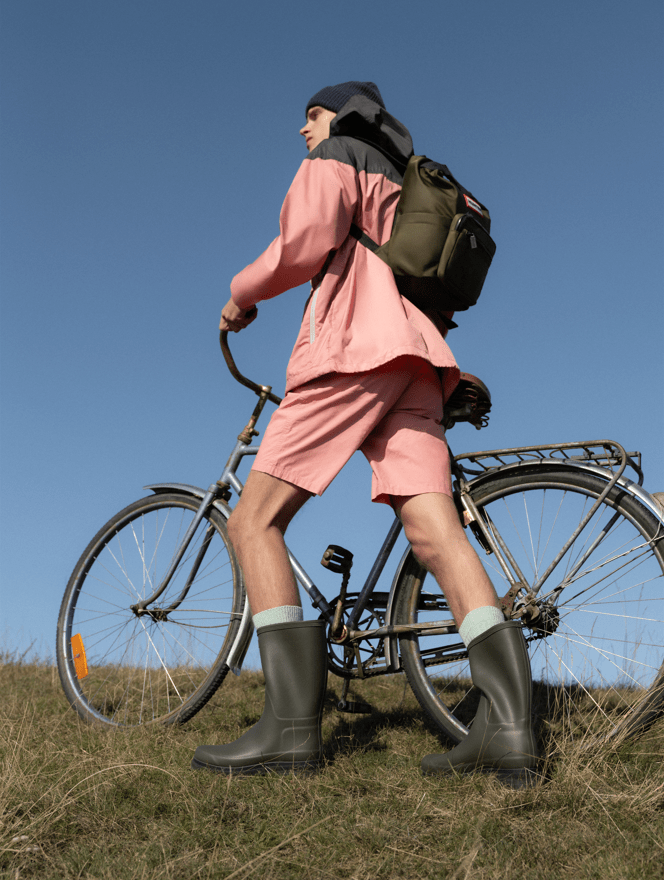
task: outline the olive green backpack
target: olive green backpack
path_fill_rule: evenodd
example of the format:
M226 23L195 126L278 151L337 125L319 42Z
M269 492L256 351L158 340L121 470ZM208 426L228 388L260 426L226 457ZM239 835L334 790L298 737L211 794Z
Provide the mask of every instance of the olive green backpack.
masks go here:
M355 224L351 225L351 234L392 268L400 293L420 308L441 311L464 311L477 302L496 248L490 233L490 212L453 177L447 166L436 163L423 156L412 156L407 165L390 239L381 247Z

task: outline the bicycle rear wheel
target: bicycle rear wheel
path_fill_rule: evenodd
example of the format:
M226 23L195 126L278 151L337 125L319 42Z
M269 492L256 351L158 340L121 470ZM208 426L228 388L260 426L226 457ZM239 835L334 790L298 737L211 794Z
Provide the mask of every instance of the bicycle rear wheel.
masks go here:
M153 722L180 723L190 719L208 700L229 672L226 660L239 626L245 599L240 569L228 538L224 516L212 507L199 526L165 592L141 615L130 607L153 594L160 584L201 502L185 494L171 493L146 497L125 508L106 524L92 540L76 566L64 594L57 627L57 663L62 684L69 702L85 720L115 726L134 726Z
M523 628L531 658L534 687L533 707L548 747L587 737L595 741L618 735L632 736L664 711L664 531L661 523L642 503L616 486L543 585L539 593L541 617ZM553 465L519 469L518 473L491 476L474 488L471 495L485 520L506 545L530 586L543 574L607 484L601 478L581 471ZM403 664L413 690L424 710L456 742L465 737L479 698L471 683L465 648L457 633L443 636L407 635L399 639ZM395 599L398 623L428 622L452 617L433 578L429 578L411 553L403 568ZM500 596L510 587L496 558L476 548Z

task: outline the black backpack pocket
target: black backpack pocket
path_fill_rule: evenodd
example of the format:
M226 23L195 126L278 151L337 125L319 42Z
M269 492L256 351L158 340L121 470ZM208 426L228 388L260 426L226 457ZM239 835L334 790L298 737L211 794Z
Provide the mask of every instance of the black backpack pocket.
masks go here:
M437 275L444 288L446 296L450 297L450 308L459 311L465 310L476 303L479 297L496 249L495 243L487 231L471 212L454 216L440 259Z

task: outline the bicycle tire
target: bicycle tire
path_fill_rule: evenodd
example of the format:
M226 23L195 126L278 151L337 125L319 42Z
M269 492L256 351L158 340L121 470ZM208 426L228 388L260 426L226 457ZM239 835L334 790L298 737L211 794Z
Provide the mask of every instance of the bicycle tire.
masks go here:
M199 526L164 594L140 617L129 607L153 594L164 575L200 503L198 499L178 492L145 497L118 512L93 538L74 569L63 597L57 627L56 655L59 674L66 697L80 716L88 722L124 727L153 723L185 723L210 699L228 672L227 658L240 624L245 598L241 572L227 534L224 516L212 507ZM203 554L189 589L177 608L170 608L182 593L199 551ZM72 636L82 639L72 649Z
M664 712L664 544L662 523L638 500L616 485L541 589L546 596L581 559L583 563L539 626L522 624L533 667L533 710L539 733L550 752L571 741L596 743L619 735L627 738L641 731ZM516 559L525 578L541 575L607 484L601 478L578 470L553 465L525 467L506 475L495 474L472 489L472 497L485 519L488 515ZM413 691L423 709L455 743L465 738L480 695L472 686L465 648L458 634L444 636L406 635L399 639L402 662ZM405 561L395 595L395 616L398 623L426 622L452 616L436 584L434 593L423 589L426 573L411 552ZM475 546L500 596L505 594L510 586L494 556ZM615 516L610 531L602 532Z

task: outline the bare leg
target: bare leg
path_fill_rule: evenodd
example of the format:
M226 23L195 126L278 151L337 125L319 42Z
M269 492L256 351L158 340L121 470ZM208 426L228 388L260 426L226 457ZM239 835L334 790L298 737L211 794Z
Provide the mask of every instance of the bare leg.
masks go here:
M326 628L323 621L299 621L266 623L257 628L258 641L266 684L266 704L260 720L234 742L226 745L202 745L195 752L191 767L236 775L254 775L258 773L311 771L319 766L322 754L321 721L327 674ZM251 471L238 505L228 521L229 534L242 568L254 622L258 613L283 606L300 605L299 595L285 546L283 535L292 518L311 494L294 485L257 471Z
M239 501L228 522L229 535L242 568L250 606L253 614L276 607L287 605L301 605L299 593L285 547L284 534L293 517L310 497L311 493L295 485L258 471L251 471Z
M437 493L429 493L411 497L393 496L393 502L397 513L401 518L406 535L418 560L434 575L447 600L458 627L469 612L483 606L500 606L497 595L477 555L468 541L453 501L449 496Z
M514 787L533 784L538 753L531 722L532 695L530 666L527 648L519 626L512 622L501 622L491 626L477 637L467 642L472 680L480 693L479 708L468 736L448 753L425 756L421 764L424 774L472 773L478 770L497 774L501 780ZM459 628L468 614L477 608L499 607L498 597L476 553L468 542L453 501L446 495L432 493L408 498L394 498L393 503L403 522L406 534L418 559L437 579Z

